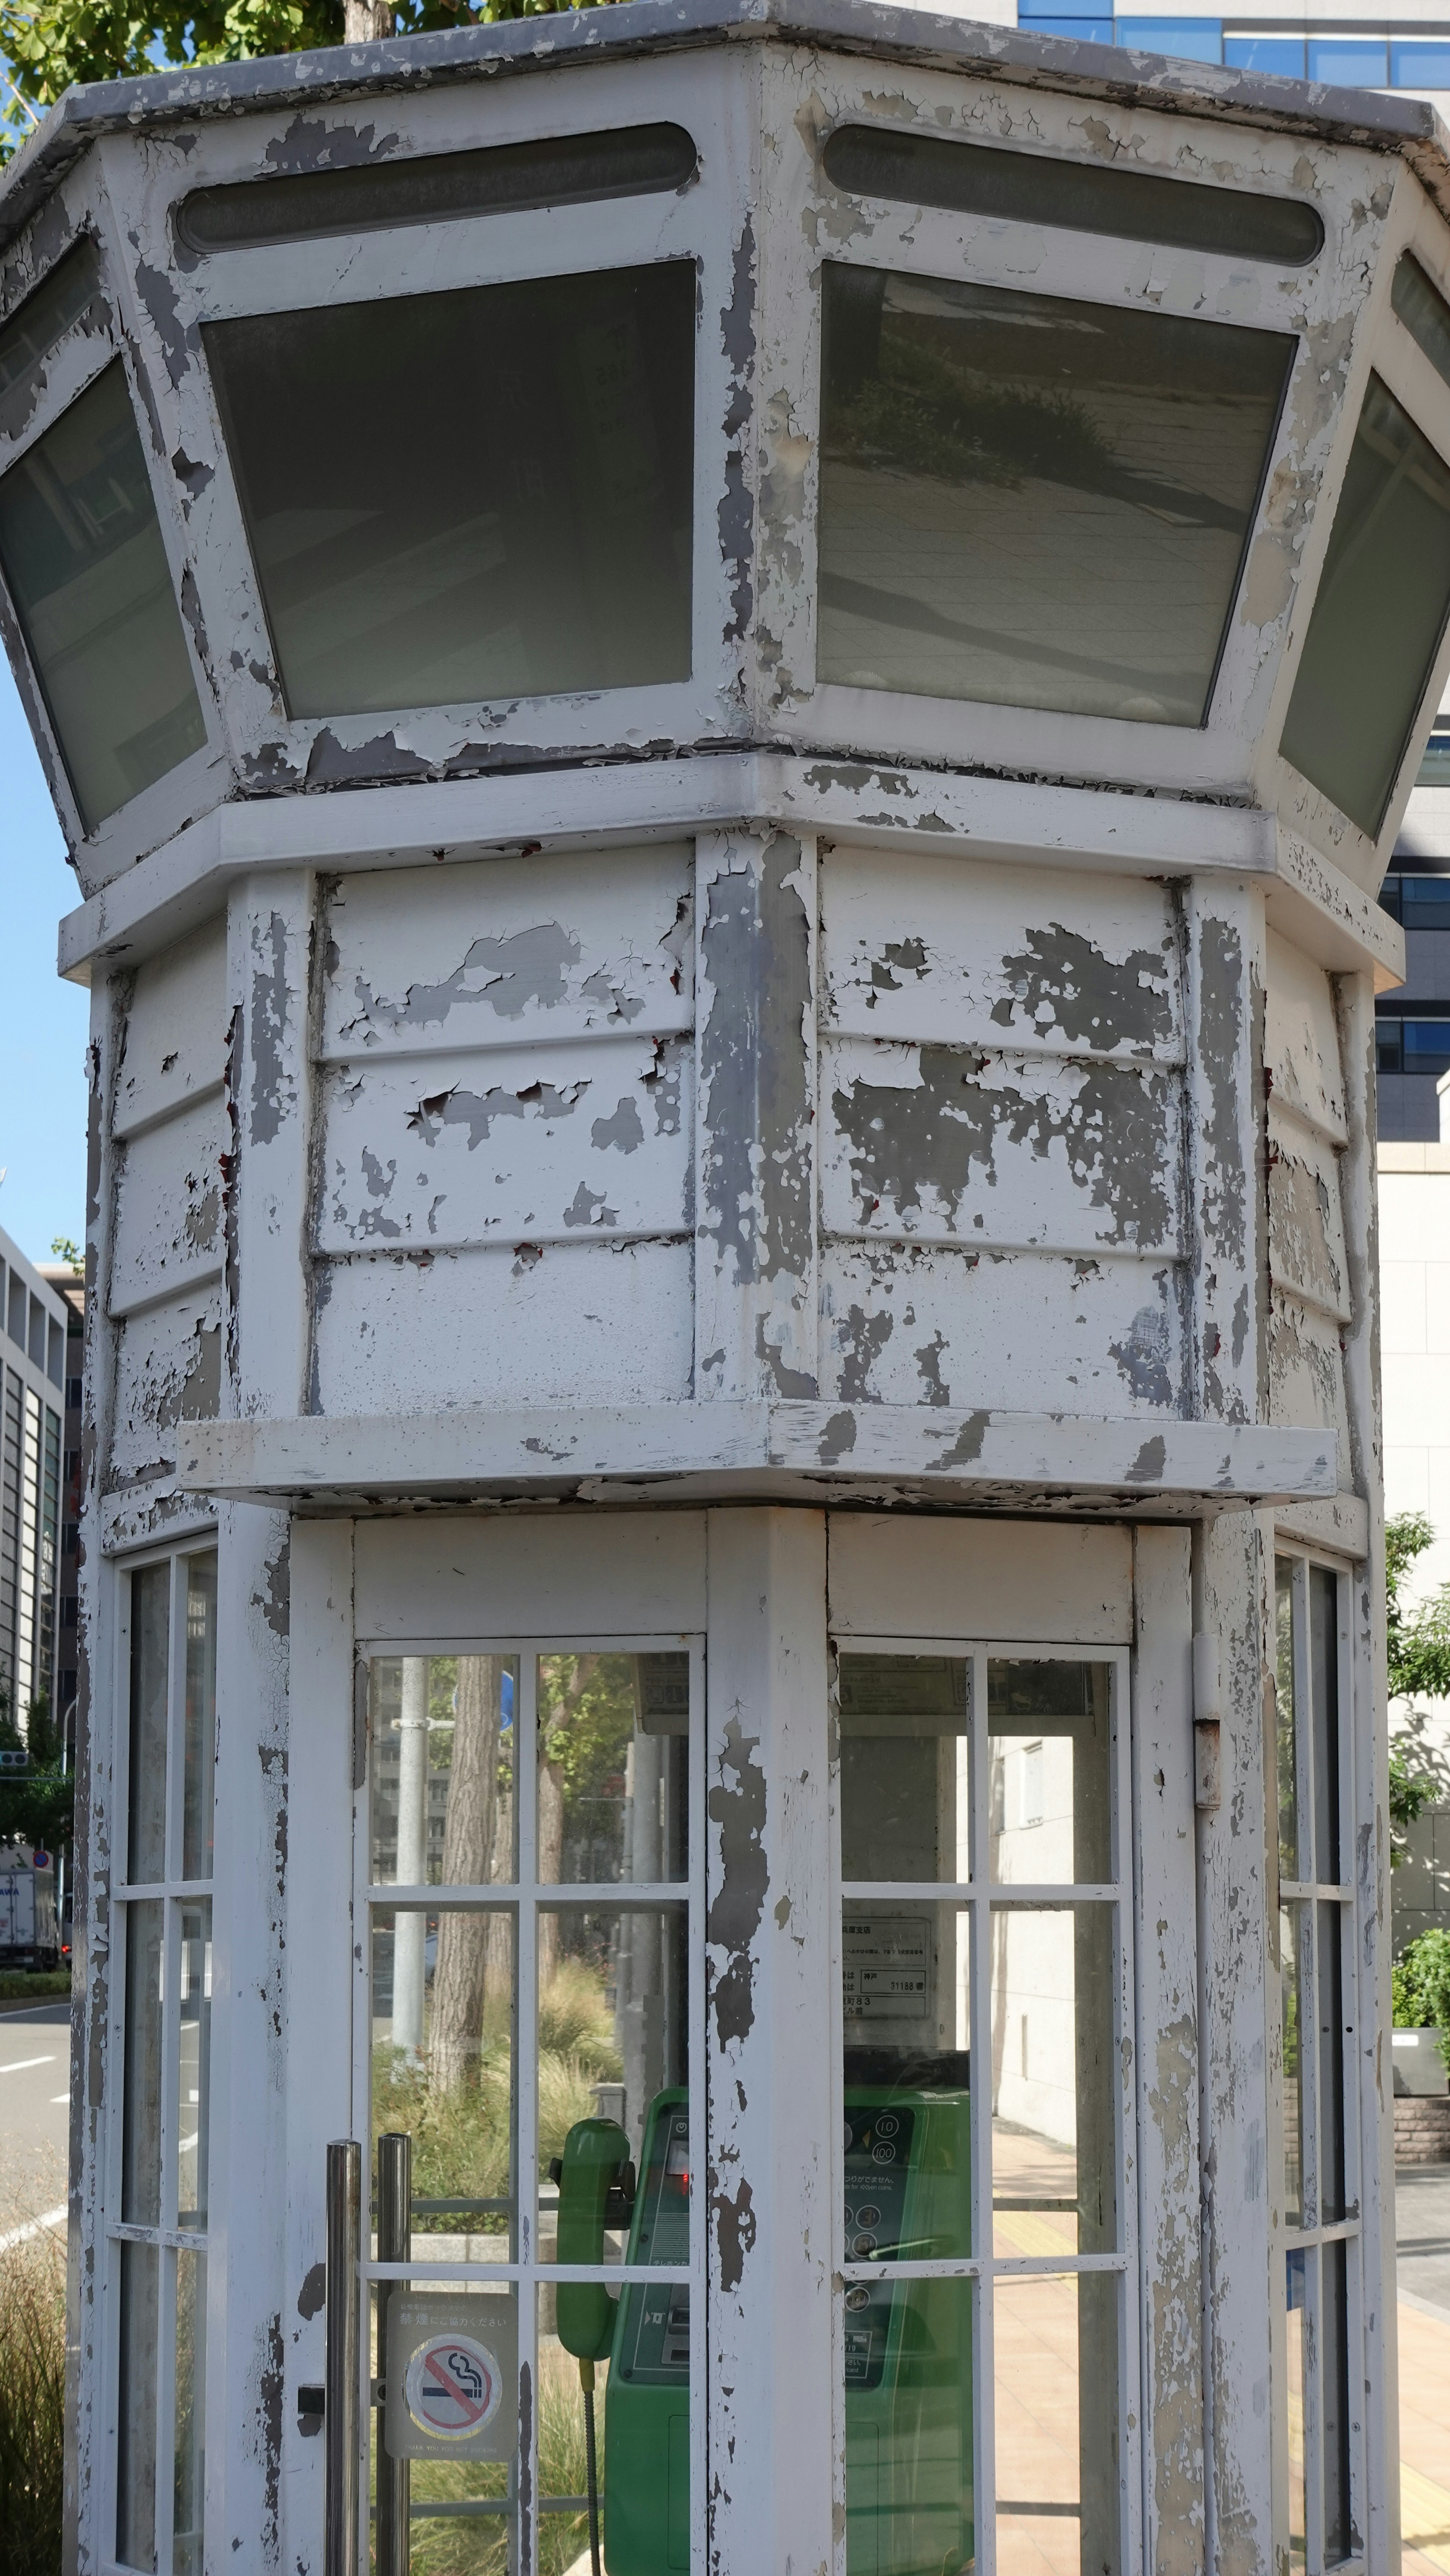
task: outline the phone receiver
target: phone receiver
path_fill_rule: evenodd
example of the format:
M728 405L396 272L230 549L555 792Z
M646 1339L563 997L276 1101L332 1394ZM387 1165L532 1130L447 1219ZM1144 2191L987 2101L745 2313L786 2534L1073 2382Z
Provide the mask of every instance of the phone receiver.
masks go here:
M635 2196L628 2136L615 2121L595 2117L575 2123L567 2134L562 2156L551 2163L551 2175L559 2185L557 2260L562 2264L597 2264L603 2261L606 2225L627 2223ZM556 2292L558 2337L568 2353L583 2361L603 2360L610 2354L618 2305L604 2284L560 2283Z

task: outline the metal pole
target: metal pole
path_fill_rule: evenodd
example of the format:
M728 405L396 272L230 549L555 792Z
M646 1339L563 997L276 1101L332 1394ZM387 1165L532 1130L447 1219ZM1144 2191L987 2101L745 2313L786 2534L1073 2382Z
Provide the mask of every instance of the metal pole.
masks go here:
M326 2227L326 2382L324 2424L326 2481L324 2576L358 2576L360 2532L359 2476L360 2430L360 2325L359 2280L362 2246L362 2150L357 2140L330 2141L327 2150Z
M377 2286L377 2365L380 2417L376 2450L376 2576L408 2576L410 2560L410 2460L392 2458L383 2439L388 2375L388 2312L391 2296L400 2285L382 2280ZM377 2236L379 2262L411 2261L411 2136L407 2133L383 2133L378 2140Z

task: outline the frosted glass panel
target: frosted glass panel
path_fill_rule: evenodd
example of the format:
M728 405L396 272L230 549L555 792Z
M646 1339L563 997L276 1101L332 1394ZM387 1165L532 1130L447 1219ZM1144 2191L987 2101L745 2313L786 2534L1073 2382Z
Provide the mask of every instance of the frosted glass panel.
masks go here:
M204 330L287 702L293 715L345 714L672 681L690 673L691 525L695 266L676 263L235 319Z
M93 826L205 743L205 731L130 398L119 362L94 382L0 480L0 559L85 824Z
M1295 342L1285 335L828 263L824 272L824 373L820 507L819 677L856 686L1196 726L1203 721Z
M1377 836L1434 665L1450 607L1450 471L1378 377L1371 377L1313 606L1280 748L1285 758L1370 836Z

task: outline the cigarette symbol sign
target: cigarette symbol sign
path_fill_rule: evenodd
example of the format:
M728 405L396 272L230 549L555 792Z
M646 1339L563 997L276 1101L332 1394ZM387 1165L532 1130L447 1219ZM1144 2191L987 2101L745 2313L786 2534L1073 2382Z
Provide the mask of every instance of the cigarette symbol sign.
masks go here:
M503 2375L494 2354L478 2340L454 2331L435 2335L413 2351L406 2372L406 2404L415 2425L435 2438L466 2440L478 2433L495 2415L502 2395Z

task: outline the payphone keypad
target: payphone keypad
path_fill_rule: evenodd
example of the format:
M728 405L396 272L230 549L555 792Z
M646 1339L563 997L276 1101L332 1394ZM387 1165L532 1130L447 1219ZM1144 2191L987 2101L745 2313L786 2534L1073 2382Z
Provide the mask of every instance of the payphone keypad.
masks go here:
M643 2265L684 2266L689 2260L689 2120L686 2106L671 2109L655 2126L641 2189L643 2201L633 2259ZM689 2289L685 2283L662 2283L658 2290L638 2285L626 2292L627 2310L625 2333L616 2365L624 2378L652 2385L687 2384L689 2363Z
M846 2115L845 2172L845 2252L848 2262L893 2261L906 2251L903 2240L914 2114L907 2106L847 2105ZM850 2284L845 2297L845 2378L847 2390L867 2390L881 2384L894 2296L890 2282Z

